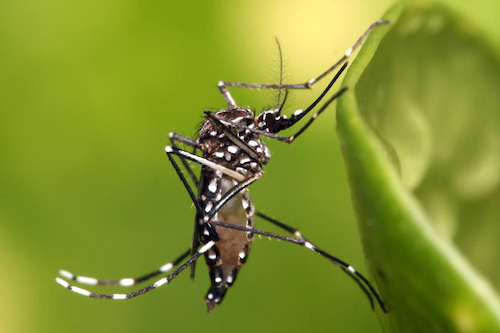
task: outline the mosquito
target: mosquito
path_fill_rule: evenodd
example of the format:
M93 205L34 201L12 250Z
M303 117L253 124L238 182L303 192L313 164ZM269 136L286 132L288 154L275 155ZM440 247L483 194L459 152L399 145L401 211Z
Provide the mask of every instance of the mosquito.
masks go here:
M168 158L187 191L196 209L194 232L190 248L174 260L147 274L136 278L124 278L116 280L106 280L76 275L62 269L58 273L68 280L87 285L132 286L161 275L165 275L153 284L129 293L104 294L92 292L70 284L64 279L56 278L56 282L74 292L92 298L120 300L134 298L167 284L187 268L191 266L191 277L195 277L194 263L203 255L208 267L211 285L205 297L209 313L221 303L227 291L235 282L239 271L248 258L255 234L266 236L302 246L315 252L333 263L355 281L367 297L373 309L377 303L384 313L386 308L380 296L369 280L347 263L317 246L302 235L300 231L265 214L256 210L250 199L248 187L262 176L262 168L272 157L261 136L290 144L302 134L327 107L348 89L343 88L333 94L315 112L304 125L291 136L280 136L279 132L291 128L318 106L347 67L350 55L356 50L375 27L389 23L383 19L371 24L367 29L336 63L318 76L306 82L297 84L283 84L281 77L279 84L261 84L219 81L218 87L228 107L214 112L204 111L205 119L196 139L192 139L173 133L168 134L171 144L165 148ZM278 100L275 107L255 115L251 108L238 107L227 87L278 89ZM315 83L337 70L328 85L314 101L304 109L298 109L291 116L281 115L289 89L310 89ZM255 229L254 222L256 216L292 234L287 236ZM201 175L196 176L189 162L201 164ZM191 148L192 152L179 148L180 144ZM283 101L279 100L284 91ZM182 168L188 173L185 177ZM173 272L165 274L175 268Z

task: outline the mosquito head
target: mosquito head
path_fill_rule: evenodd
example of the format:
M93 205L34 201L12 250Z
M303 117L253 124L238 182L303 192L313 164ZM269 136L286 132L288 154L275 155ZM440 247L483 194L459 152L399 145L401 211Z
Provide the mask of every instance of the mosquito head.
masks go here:
M281 105L278 97L278 105L276 109L272 110L264 110L256 119L256 125L259 129L267 131L271 133L276 133L288 127L285 125L286 121L286 116L281 116L281 112L286 102L288 95L288 90L285 90L284 97Z
M259 115L256 119L256 125L258 129L270 132L271 133L277 133L283 129L284 129L283 124L283 117L279 114L279 110L265 110L259 114Z

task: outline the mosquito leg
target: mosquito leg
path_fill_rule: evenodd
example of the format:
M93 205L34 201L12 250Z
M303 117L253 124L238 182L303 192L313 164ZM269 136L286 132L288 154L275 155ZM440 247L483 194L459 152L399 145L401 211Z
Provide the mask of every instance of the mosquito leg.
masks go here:
M192 147L196 150L200 149L200 148L196 141L177 134L172 132L169 133L169 137L172 147L173 147L178 149L177 142L179 142ZM185 169L186 169L195 185L198 186L199 182L192 169L184 157L180 157Z
M224 81L220 81L218 84L219 89L225 100L229 108L235 108L236 104L228 90L227 87L259 88L264 89L309 89L316 83L333 71L348 59L353 52L358 48L370 33L377 26L390 23L387 21L382 19L371 24L352 46L344 53L344 55L329 68L319 75L303 83L293 84L269 84L247 83Z
M82 284L93 285L116 286L132 286L140 283L150 279L154 277L167 272L178 265L190 254L190 249L181 255L173 261L166 264L154 271L136 278L125 278L114 280L108 280L82 276L75 275L65 270L59 270L59 275L69 280L75 281Z
M281 222L262 213L263 212L256 211L255 215L277 226L293 235L299 239L304 241L308 240L303 236L299 230L293 227Z
M228 176L229 176L238 181L242 181L245 180L245 176L231 169L225 167L221 165L208 160L204 158L177 148L170 146L166 146L165 150L171 161L173 160L171 155L176 155L206 166L207 166L215 170L219 171Z
M218 164L210 161L206 159L177 148L169 146L166 146L165 150L169 159L175 170L179 178L180 178L199 214L203 216L205 214L193 190L176 162L172 156L175 155L191 160L219 171L233 178L238 181L242 181L246 179L242 174Z
M368 279L356 270L351 265L321 249L310 242L305 240L268 232L231 224L220 221L211 221L212 224L217 226L229 228L246 232L251 232L265 236L282 240L288 242L303 246L319 254L332 262L343 270L347 274L356 281L368 298L373 308L373 296L385 314L387 310L380 296L368 280Z
M196 141L177 134L172 132L168 134L173 148L179 149L176 143L179 142L189 146L193 147L193 155L200 147ZM199 245L198 224L198 216L196 215L194 220L194 224L193 233L190 250L190 254L194 255ZM193 170L185 158L181 156L179 156L184 167L187 171L192 180L196 187L199 187L199 181L195 174L194 174ZM191 198L193 200L194 193L191 188L186 187L187 182L182 178L185 178L183 174L178 172L178 167L173 159L169 158L181 180L187 189L190 194ZM195 269L196 265L194 263L190 268L190 277L194 280L195 273ZM199 206L195 204L199 213L201 210ZM191 196L192 192L193 196Z
M191 139L172 132L170 132L169 135L169 139L174 142L179 142L187 145L197 149L201 149L196 141Z
M172 155L174 152L179 151L184 151L174 147L168 146L165 148L167 155L178 176L182 182L198 212L202 212L201 206L200 205L197 199L195 194L192 189L187 180L183 174L177 163L174 159ZM188 154L190 153L184 152L187 153Z
M82 295L91 298L111 299L116 300L128 299L136 297L144 294L154 289L161 287L162 285L167 284L177 276L184 270L195 262L202 255L207 251L214 246L215 242L213 240L208 242L199 250L185 262L169 275L146 287L126 294L104 294L94 293L84 289L71 285L67 282L60 278L56 278L56 282L63 286L65 288Z
M256 215L281 228L287 231L292 234L299 239L308 242L307 238L304 237L299 230L270 217L260 212L256 212ZM373 309L373 300L371 296L370 292L362 282L356 277L351 274L347 275L354 280L367 296L371 304Z

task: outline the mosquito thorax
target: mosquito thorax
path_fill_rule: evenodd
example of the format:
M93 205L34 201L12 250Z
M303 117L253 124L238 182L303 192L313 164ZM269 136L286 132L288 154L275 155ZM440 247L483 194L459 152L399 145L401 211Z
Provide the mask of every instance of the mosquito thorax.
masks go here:
M245 144L239 145L236 143L225 133L212 122L208 119L202 125L197 142L203 149L205 158L230 168L244 175L256 174L261 172L262 165L267 163L271 156L269 149L254 131L257 127L254 121L255 119L254 112L248 108L230 108L220 110L213 114L224 126L231 130L231 133L239 138ZM255 155L249 154L249 149L253 151Z

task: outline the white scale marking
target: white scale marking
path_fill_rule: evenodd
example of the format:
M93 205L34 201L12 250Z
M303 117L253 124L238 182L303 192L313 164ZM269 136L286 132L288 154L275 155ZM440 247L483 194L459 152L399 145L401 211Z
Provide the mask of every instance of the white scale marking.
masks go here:
M264 147L265 151L265 156L268 158L272 157L271 156L270 152L267 146Z
M248 170L242 167L238 167L237 166L236 171L242 174L246 175L248 174ZM235 183L234 185L236 185Z
M229 285L230 284L233 282L233 278L230 274L229 277L228 275L226 281Z
M216 151L214 155L219 158L223 158L224 156L224 152L220 151Z
M205 211L206 213L210 212L211 208L212 210L213 204L211 201L208 201L205 207Z
M56 278L56 282L65 288L68 288L69 286L69 284L65 281L59 278Z
M70 290L75 292L84 296L90 296L91 292L88 291L84 289L74 286L70 286Z
M163 278L158 281L154 283L154 287L156 288L160 287L166 283L168 282L167 278Z
M214 279L216 283L218 283L222 282L222 278L221 277L217 277Z
M301 114L303 111L302 109L300 109L296 110L293 114L293 116L297 116Z
M112 297L114 300L122 300L127 298L127 295L125 294L113 294Z
M250 158L246 157L240 159L240 164L244 164L251 161Z
M243 251L239 253L239 257L240 259L244 259L246 255L245 252L244 253Z
M229 146L228 145L227 149L230 153L235 154L239 151L239 148L237 146L233 145Z
M241 200L243 208L246 210L249 206L250 205L248 200L244 199L242 199L242 202Z
M213 241L211 241L206 244L198 251L200 254L204 253L214 245L216 243Z
M209 251L208 257L209 259L214 260L216 259L216 253L212 251L210 253Z
M120 280L119 284L122 286L130 286L134 284L135 280L132 278L124 278Z
M201 157L187 152L182 150L178 150L177 155L187 158L196 162L202 165L204 165L231 177L239 181L244 181L246 177L230 169L213 162ZM174 149L170 146L166 146L164 150L168 153L172 153Z
M316 249L315 248L314 245L313 245L309 242L305 242L305 243L304 245L308 248L312 250Z
M347 270L348 270L353 273L356 273L356 271L353 267L349 265L347 268Z
M255 147L259 145L258 144L255 140L251 140L250 139L249 144L251 147Z
M168 263L166 264L159 268L161 269L158 269L162 272L166 272L172 269L173 268L173 264L172 263Z
M68 279L73 279L74 277L75 276L71 273L65 270L59 270L59 274L64 277Z
M351 54L353 50L354 49L350 48L346 51L345 56L348 57L351 55Z
M213 193L215 193L217 190L217 179L213 178L210 182L208 186L208 190Z
M98 281L97 279L89 277L81 276L77 276L76 279L77 282L84 284L93 285L97 285Z

